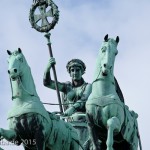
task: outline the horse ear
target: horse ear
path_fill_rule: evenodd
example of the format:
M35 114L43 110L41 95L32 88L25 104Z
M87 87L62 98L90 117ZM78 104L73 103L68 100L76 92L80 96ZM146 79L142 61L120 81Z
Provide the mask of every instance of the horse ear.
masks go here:
M7 50L8 55L11 55L13 53L11 51Z
M20 48L18 48L18 52L21 53L22 52Z
M108 35L109 34L105 35L104 39L106 43L108 40Z
M117 45L119 42L119 36L117 36L116 39Z

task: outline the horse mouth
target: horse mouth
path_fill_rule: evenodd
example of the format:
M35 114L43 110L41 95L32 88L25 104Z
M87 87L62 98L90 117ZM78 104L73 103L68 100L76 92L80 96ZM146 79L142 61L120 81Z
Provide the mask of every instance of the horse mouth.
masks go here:
M15 81L16 79L16 77L11 77L12 81Z
M103 72L102 73L103 76L107 76L107 73Z
M19 77L17 76L12 76L10 77L12 81L14 81Z

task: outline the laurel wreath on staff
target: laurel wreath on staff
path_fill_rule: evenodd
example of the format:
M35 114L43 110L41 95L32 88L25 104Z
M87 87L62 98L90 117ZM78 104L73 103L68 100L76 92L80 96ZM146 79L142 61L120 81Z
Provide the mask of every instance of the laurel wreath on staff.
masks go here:
M57 22L58 24L59 16L59 11L57 6L54 2L50 0L45 0L47 1L36 1L33 3L29 13L29 20L31 24L31 26L35 29L40 32L48 32L52 29L53 29L56 24ZM41 9L42 10L43 8L43 13L39 14L40 15L35 15L35 12L37 8ZM42 24L41 26L37 24L40 20L46 24ZM46 18L51 17L53 18L51 22L50 24L48 20L48 19ZM47 12L46 13L46 9L49 5L51 7L49 11Z

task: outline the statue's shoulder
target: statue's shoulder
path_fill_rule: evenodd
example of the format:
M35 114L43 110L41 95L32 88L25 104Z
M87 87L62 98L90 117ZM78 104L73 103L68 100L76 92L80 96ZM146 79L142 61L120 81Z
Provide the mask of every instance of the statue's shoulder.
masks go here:
M85 81L84 82L82 86L83 87L88 87L92 86L92 84Z
M72 88L72 83L69 81L65 81L67 82L62 82L63 85L64 83L65 88Z
M86 83L87 88L88 87L92 87L92 84L90 83Z
M85 90L91 93L92 88L92 84L90 83L85 83Z
M64 93L64 94L70 92L68 91L72 90L73 86L72 88L72 83L69 81L65 81L67 82L63 82L65 88Z

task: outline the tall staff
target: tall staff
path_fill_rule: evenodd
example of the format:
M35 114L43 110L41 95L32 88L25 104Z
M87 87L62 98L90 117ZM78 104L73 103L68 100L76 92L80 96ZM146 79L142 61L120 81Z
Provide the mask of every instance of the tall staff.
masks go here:
M32 8L30 9L29 20L33 28L40 32L46 32L45 36L48 42L47 44L48 46L50 57L53 57L52 49L50 39L50 35L49 31L54 28L59 19L59 11L57 5L56 6L52 0L34 0L34 3L32 4ZM53 65L52 67L55 83L59 105L60 111L62 114L63 110L61 102L60 94L59 92L57 78L55 66ZM40 10L39 11L40 14L35 14L36 10ZM49 18L53 20L50 23L48 19Z

